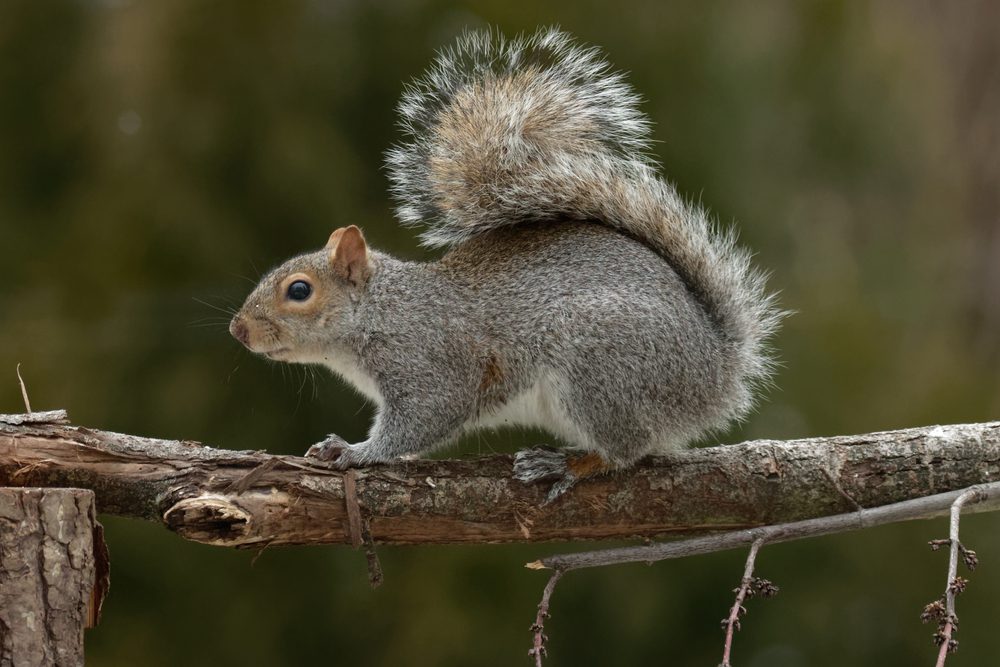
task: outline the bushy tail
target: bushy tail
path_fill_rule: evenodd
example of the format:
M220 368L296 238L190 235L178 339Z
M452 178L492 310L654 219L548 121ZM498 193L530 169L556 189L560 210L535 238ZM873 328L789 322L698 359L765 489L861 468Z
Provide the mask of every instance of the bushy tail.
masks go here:
M620 73L613 72L596 49L577 46L567 34L551 29L510 41L488 32L465 33L454 48L443 51L429 71L406 90L398 109L408 142L392 149L386 157L402 223L428 226L421 239L429 246L450 245L492 229L528 221L564 219L595 220L650 245L673 266L715 319L730 349L731 370L738 391L736 412L743 414L751 405L754 386L768 379L772 364L765 345L783 316L765 290L765 275L751 266L749 253L735 245L734 233L717 231L704 210L687 203L656 172L656 166L647 156L649 121L636 109L639 99Z

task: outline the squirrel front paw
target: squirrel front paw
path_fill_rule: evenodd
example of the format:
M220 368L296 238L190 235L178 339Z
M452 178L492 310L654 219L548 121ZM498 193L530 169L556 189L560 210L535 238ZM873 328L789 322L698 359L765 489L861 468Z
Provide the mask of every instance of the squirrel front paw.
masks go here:
M339 457L343 450L351 446L342 438L335 434L329 434L324 440L311 446L304 456L318 459L322 461L331 461Z
M362 455L365 444L351 445L337 434L330 434L322 441L311 446L304 456L322 461L331 462L336 468L343 470L353 467L359 467L365 464L365 459Z

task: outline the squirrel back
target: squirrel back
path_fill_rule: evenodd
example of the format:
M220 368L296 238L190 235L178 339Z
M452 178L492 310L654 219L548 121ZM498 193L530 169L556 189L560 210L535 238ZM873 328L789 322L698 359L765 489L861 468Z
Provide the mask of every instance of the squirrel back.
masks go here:
M769 378L773 365L766 343L784 316L765 289L765 274L751 266L749 252L735 245L735 232L717 229L704 210L683 200L673 187L660 178L646 151L649 144L649 122L637 108L639 99L620 73L613 72L596 49L577 46L567 34L551 29L509 41L486 31L465 33L454 48L442 51L429 72L407 89L398 108L408 141L390 150L387 160L393 192L399 202L396 214L405 225L426 225L422 240L428 246L452 246L495 229L531 222L575 220L599 222L649 246L671 265L715 322L726 349L727 373L736 391L734 417L741 417L752 407L754 390Z

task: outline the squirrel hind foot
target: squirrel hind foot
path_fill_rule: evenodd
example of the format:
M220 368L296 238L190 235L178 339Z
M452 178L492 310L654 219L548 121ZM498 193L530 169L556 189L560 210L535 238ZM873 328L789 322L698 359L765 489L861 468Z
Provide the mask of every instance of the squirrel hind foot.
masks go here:
M548 505L560 497L575 485L578 481L599 475L611 470L612 466L597 453L591 452L580 454L569 453L548 447L538 447L519 451L515 454L513 466L513 477L526 484L554 481L542 506Z

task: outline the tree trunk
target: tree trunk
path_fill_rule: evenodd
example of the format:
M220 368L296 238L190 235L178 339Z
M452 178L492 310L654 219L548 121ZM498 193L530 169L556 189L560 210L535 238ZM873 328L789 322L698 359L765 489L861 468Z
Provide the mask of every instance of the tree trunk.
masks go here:
M95 490L99 511L160 521L188 539L227 547L317 543L359 543L368 534L376 544L475 543L684 536L769 525L842 513L955 490L1000 479L1000 422L919 428L870 434L785 441L764 441L689 450L644 460L634 469L583 481L557 500L545 506L546 485L525 484L512 478L512 457L504 455L449 461L428 460L408 461L353 471L345 486L345 475L309 458L207 448L197 443L169 441L97 431L67 424L63 412L0 416L0 485L79 486Z
M94 625L107 585L107 559L100 527L95 518L94 492L82 489L0 488L0 665L7 667L46 665L83 665L83 630Z

